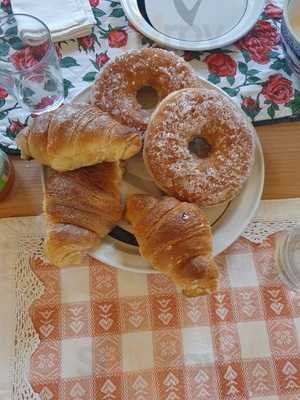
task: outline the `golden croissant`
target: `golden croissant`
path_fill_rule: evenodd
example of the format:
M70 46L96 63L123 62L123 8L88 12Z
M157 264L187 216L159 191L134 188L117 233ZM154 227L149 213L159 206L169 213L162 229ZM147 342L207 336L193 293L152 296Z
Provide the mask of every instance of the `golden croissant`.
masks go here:
M218 283L218 270L212 256L212 235L210 226L206 217L196 205L182 202L170 197L166 197L159 199L146 195L134 195L128 198L126 208L126 217L132 225L133 232L138 242L142 256L155 268L167 275L177 285L182 289L184 294L191 297L207 294L216 290Z
M58 171L66 171L96 164L105 161L111 162L128 159L140 151L142 144L141 139L138 133L114 120L109 114L102 111L97 107L86 104L66 104L58 109L41 115L31 120L28 126L21 131L18 135L16 141L21 151L21 157L24 159L35 158L43 164L47 165Z
M45 245L45 255L52 264L60 267L70 265L77 265L85 262L88 251L100 243L100 239L98 235L86 229L76 226L68 224L53 224L48 222L47 227L47 235Z
M118 163L102 163L94 166L82 168L77 170L60 173L56 172L48 178L44 198L44 210L46 214L48 223L48 230L45 245L45 254L51 262L58 266L66 265L71 262L73 264L81 261L87 250L99 243L100 239L106 236L117 222L121 219L123 210L121 205L120 192L120 187L122 176L122 172Z

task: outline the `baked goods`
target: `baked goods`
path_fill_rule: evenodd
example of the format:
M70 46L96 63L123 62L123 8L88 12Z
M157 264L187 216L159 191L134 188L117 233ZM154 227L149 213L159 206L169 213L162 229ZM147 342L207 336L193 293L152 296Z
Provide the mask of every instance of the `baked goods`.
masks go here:
M205 216L196 205L182 202L168 196L160 199L146 195L133 195L127 199L126 217L132 225L133 232L139 244L141 253L151 264L155 268L164 273L174 281L176 285L182 288L185 295L190 296L197 296L206 294L216 290L218 282L218 272L217 267L212 257L212 236L210 226Z
M52 264L60 267L80 264L84 262L87 256L87 252L94 247L100 244L100 239L98 235L86 229L77 226L66 224L54 224L48 223L47 227L45 247L45 255Z
M115 161L127 159L138 153L141 148L141 140L138 133L131 129L122 125L113 119L106 113L93 106L86 104L65 104L64 106L54 111L40 115L31 121L28 127L24 128L18 135L16 141L21 151L22 159L35 158L43 164L50 166L54 169L60 171L73 170L85 166L93 165L103 161Z
M119 221L122 215L122 209L120 199L120 187L122 174L118 163L103 163L96 165L62 173L55 173L48 178L47 183L46 192L44 198L44 210L51 222L76 225L96 233L98 236L103 237L109 233L115 223Z
M145 135L144 148L144 160L147 168L156 183L164 192L181 200L196 203L203 206L213 206L235 197L240 191L250 174L254 158L255 140L254 129L249 128L245 121L231 101L220 94L201 88L192 88L174 92L162 101L152 116ZM200 154L203 146L196 142L204 142L206 147L206 154Z
M235 196L249 176L255 147L253 132L229 100L219 94L201 87L202 83L183 60L172 53L158 49L143 49L118 57L104 68L98 78L93 90L94 105L67 105L60 109L37 118L19 135L18 140L23 157L34 157L58 170L48 179L44 202L44 209L47 216L47 236L45 244L45 252L51 262L59 266L81 263L91 248L99 244L100 239L107 235L122 216L120 197L121 172L118 161L135 155L141 148L141 134L150 122L145 136L144 158L146 165L156 184L173 197L157 198L145 195L132 195L127 202L127 218L131 223L142 254L152 265L172 279L187 296L198 296L213 292L218 286L218 270L212 256L212 233L207 219L195 202L206 206L218 204ZM145 85L155 89L161 102L155 110L142 108L137 99L138 93ZM147 176L142 169L134 181L136 185L128 181L123 194L130 193L134 187L139 191L147 190ZM128 164L128 178L132 170L140 168L140 159ZM119 160L110 163L102 160Z
M49 226L48 235L45 246L46 254L51 262L59 266L67 260L74 259L81 260L79 254L97 242L95 235L99 238L105 237L122 217L122 209L120 197L120 188L122 173L118 163L103 163L96 165L62 173L55 173L48 178L44 198L44 208ZM53 224L59 225L53 227Z
M184 60L172 52L156 48L146 48L129 52L115 58L102 69L96 80L92 90L92 103L109 113L121 123L136 129L143 133L146 128L153 109L146 109L141 106L137 99L137 94L141 88L149 86L154 89L157 93L159 101L175 90L197 86L199 85L199 80L190 67Z

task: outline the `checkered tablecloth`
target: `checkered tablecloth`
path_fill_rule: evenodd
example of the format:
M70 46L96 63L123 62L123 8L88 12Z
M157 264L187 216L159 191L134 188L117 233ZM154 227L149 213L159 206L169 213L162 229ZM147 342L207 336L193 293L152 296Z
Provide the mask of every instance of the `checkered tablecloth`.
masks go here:
M41 343L31 359L30 372L30 383L42 400L154 400L158 399L171 400L201 399L210 400L300 400L300 295L290 292L281 284L275 263L274 253L277 236L273 235L261 245L255 245L244 239L240 239L216 259L221 273L220 289L213 295L192 299L183 297L165 276L134 274L111 268L91 258L88 265L61 269L48 264L39 257L34 257L31 262L32 268L45 286L45 294L32 305L31 312L33 323L39 334Z

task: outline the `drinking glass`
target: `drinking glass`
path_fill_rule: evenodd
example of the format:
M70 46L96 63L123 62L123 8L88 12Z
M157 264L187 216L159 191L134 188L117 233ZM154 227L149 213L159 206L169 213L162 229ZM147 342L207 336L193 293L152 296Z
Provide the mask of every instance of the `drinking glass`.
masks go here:
M0 85L6 88L7 91L16 98L20 105L29 112L37 114L57 108L62 102L64 97L63 82L56 51L51 38L49 30L43 22L32 16L24 14L10 14L0 18Z
M289 289L296 292L300 292L300 223L294 227L283 233L279 241L277 252L277 261L279 269L279 272L281 279Z

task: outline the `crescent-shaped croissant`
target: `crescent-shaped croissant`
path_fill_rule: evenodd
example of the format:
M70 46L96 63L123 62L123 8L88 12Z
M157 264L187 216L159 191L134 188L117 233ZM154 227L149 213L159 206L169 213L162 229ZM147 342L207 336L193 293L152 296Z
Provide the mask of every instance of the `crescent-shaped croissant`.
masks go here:
M106 161L111 162L128 159L140 151L142 144L140 136L138 133L114 120L109 114L102 111L97 107L86 104L66 104L58 109L38 116L30 121L29 125L20 132L17 137L16 142L21 151L21 157L24 159L34 158L43 164L49 166L58 171L65 171L72 170Z
M152 266L164 273L178 286L182 289L184 294L191 297L207 294L216 290L218 283L218 270L212 256L212 235L209 223L202 211L194 204L180 202L174 198L166 197L159 199L146 195L134 195L128 198L126 216L132 226L133 232L138 242L142 256L149 261Z

